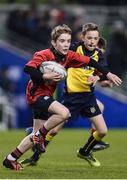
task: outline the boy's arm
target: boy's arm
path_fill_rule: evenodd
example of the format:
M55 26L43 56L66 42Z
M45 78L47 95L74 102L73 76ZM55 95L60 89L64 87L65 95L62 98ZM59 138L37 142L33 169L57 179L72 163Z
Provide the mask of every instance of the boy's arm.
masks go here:
M30 75L30 76L34 83L35 82L38 83L36 82L40 83L43 82L43 74L37 69L33 67L27 66L27 64L24 68L24 72Z
M93 67L97 69L99 71L103 73L103 75L104 75L112 82L114 82L112 83L118 86L122 83L122 80L116 75L110 72L107 68L102 66L95 61L96 60L90 59L89 63L88 64L88 65Z
M122 82L122 80L116 75L112 73L106 68L102 66L93 59L87 56L77 54L77 53L71 51L70 54L70 60L71 60L69 64L68 63L69 67L76 67L76 68L80 67L87 66L87 65L93 67L99 71L104 75L116 85L119 86Z

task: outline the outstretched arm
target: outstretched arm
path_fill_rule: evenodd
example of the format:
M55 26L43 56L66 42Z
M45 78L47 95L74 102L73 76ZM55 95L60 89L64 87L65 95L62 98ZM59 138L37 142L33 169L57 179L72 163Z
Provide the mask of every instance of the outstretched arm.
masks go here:
M94 67L104 75L114 84L117 86L121 85L122 81L118 76L112 73L106 68L97 63L95 60L91 59L90 60L88 65Z

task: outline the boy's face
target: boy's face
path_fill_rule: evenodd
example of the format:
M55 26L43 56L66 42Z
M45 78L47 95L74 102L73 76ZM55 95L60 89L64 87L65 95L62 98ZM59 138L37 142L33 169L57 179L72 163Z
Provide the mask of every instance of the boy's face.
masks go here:
M97 31L87 31L85 35L82 35L82 39L86 48L90 51L93 51L97 46L99 39L99 32Z
M52 44L56 50L58 50L61 54L66 55L67 54L70 47L71 41L71 35L67 33L64 33L60 35L56 41L52 41Z

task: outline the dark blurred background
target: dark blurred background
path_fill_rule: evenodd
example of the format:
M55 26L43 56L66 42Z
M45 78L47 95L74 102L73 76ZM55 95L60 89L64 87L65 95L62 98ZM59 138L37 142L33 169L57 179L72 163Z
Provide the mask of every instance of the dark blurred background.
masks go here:
M107 120L109 127L127 127L126 113L127 105L127 29L127 1L123 0L83 0L37 0L1 0L0 3L0 72L0 129L23 128L32 125L32 121L31 112L26 103L25 94L25 90L28 79L27 75L23 73L23 66L31 57L34 52L49 47L50 45L50 34L53 27L59 24L68 24L71 28L73 32L72 40L75 41L80 40L81 26L88 22L93 22L99 25L102 35L107 41L106 56L109 64L110 70L118 75L123 79L123 83L121 87L114 87L111 89L103 89L97 85L96 95L102 100L106 107L104 115ZM79 121L70 123L70 127L88 127L89 123L79 119ZM55 95L59 100L61 95L60 90L63 87L61 83Z

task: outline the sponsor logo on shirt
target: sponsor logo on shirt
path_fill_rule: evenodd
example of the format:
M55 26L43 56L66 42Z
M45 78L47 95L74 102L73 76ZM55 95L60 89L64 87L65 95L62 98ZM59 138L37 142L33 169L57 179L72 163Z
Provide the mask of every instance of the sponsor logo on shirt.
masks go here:
M95 107L91 107L90 109L91 113L95 113L96 111Z
M45 101L46 100L50 98L49 96L44 96Z

